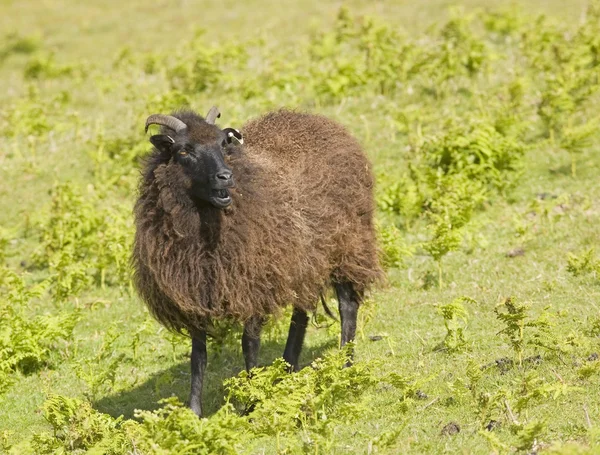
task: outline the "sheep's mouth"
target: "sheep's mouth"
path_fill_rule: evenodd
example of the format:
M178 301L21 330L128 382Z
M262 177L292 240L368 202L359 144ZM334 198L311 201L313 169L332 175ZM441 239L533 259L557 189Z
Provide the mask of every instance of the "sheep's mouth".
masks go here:
M219 189L217 190L212 190L211 203L218 208L224 208L230 205L232 201L232 198L228 189Z

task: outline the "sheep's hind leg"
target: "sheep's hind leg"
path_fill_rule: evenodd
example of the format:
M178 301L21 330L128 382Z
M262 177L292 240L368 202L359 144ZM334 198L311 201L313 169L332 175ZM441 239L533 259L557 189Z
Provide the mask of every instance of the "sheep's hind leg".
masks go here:
M302 348L308 322L308 316L305 311L297 308L294 308L289 330L288 337L283 356L284 360L291 365L292 371L299 371L299 359Z
M260 347L260 334L262 329L263 321L261 317L252 317L245 323L242 338L242 347L247 371L248 371L257 366L259 349Z
M343 347L349 342L354 341L355 337L359 302L360 298L354 289L351 283L347 282L342 283L336 283L335 287L339 303L339 310L341 321L341 347ZM351 352L351 357L345 366L349 366L352 362L353 356L353 352Z
M206 331L198 331L192 335L191 371L191 382L190 407L200 418L202 415L202 394L204 375L207 362L206 337Z

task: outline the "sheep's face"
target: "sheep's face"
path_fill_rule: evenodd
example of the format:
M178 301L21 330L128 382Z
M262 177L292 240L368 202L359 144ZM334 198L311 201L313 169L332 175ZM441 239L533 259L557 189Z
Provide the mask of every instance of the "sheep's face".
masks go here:
M228 207L233 201L229 190L235 186L232 170L225 164L225 158L230 140L227 132L213 126L213 136L209 142L195 140L186 133L173 136L163 135L152 136L150 140L156 148L171 155L171 164L182 167L191 184L185 186L189 193L194 200L205 202L221 209Z

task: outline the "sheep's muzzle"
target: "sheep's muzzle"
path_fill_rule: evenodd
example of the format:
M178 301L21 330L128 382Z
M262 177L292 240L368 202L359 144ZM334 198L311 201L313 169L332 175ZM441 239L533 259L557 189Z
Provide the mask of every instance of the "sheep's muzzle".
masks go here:
M213 189L211 192L211 203L218 208L225 208L229 206L232 202L232 198L229 190L225 188L226 189Z

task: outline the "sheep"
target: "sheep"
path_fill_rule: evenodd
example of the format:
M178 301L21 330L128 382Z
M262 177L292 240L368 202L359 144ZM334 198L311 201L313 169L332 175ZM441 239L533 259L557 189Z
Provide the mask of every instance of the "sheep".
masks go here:
M205 118L187 109L169 115L153 114L146 120L146 132L151 124L161 125L161 133L150 137L153 147L144 164L134 213L136 230L132 258L135 287L155 318L170 330L189 332L192 339L190 408L198 415L202 416L202 384L207 361L206 336L212 320L243 322L242 347L247 371L256 366L262 325L267 315L276 315L287 305L292 305L293 312L283 357L293 371L297 371L308 319L307 312L314 310L319 299L331 285L337 292L341 324L341 345L354 341L358 308L365 291L381 277L373 221L373 178L370 164L358 142L339 124L323 116L282 109L250 121L239 131L232 128L220 129L215 123L220 114L214 106Z

